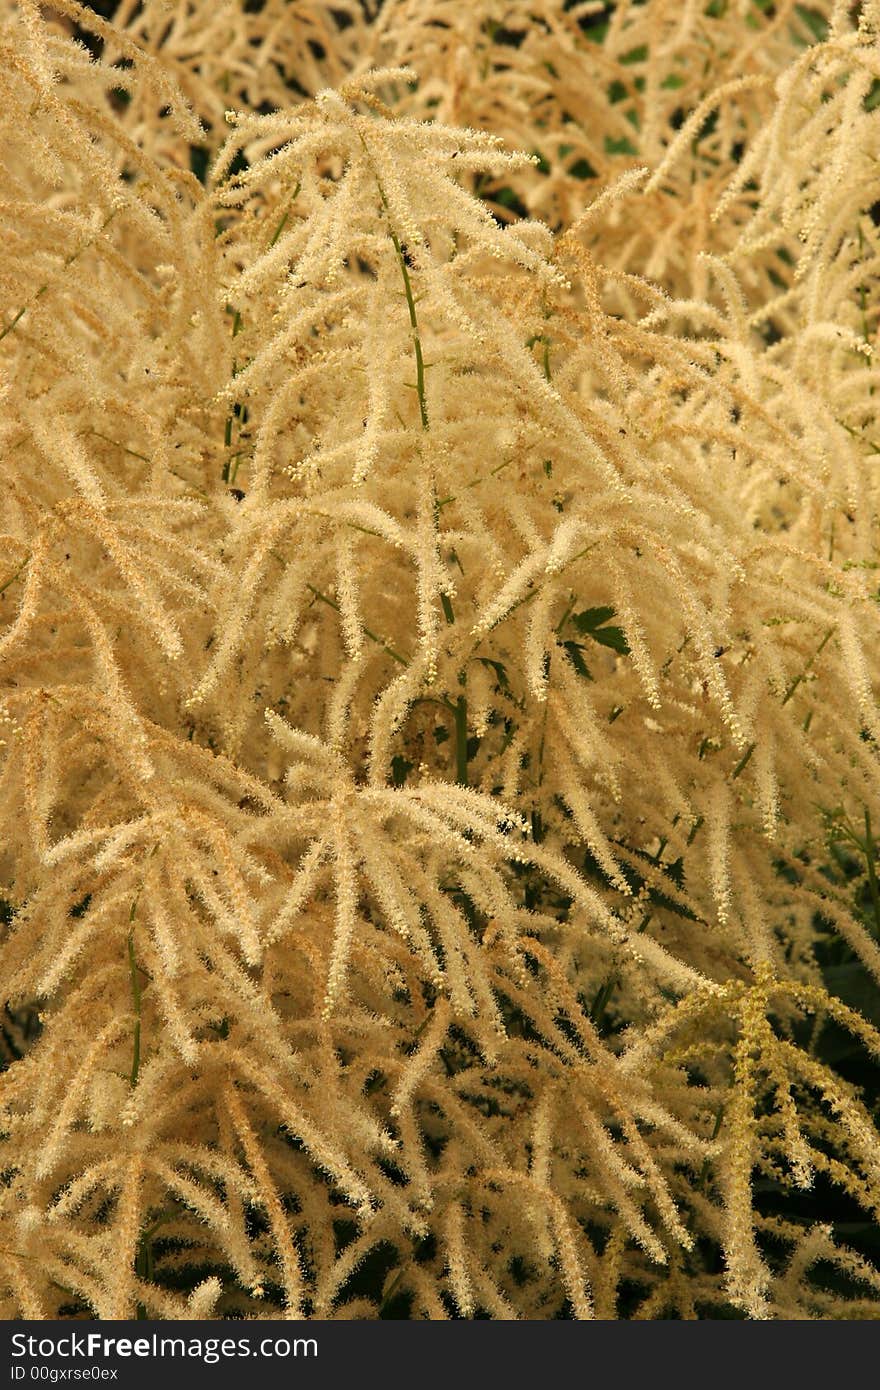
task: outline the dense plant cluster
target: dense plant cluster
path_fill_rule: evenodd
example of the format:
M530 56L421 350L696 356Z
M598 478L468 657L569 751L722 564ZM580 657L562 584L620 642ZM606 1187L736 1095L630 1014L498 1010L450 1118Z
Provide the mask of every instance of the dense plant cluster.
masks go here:
M878 940L878 372L873 360L880 261L880 2L771 0L383 0L130 0L91 9L72 0L2 0L0 426L0 874L5 1068L0 1076L0 1314L11 1317L875 1318L880 1164L876 1108Z

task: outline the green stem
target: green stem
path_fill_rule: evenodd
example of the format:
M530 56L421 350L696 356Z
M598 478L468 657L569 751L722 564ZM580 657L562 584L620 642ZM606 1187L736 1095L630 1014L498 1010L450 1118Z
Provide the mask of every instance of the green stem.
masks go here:
M89 429L87 433L121 450L125 453L149 464L153 462L149 457L131 449L120 442L109 437L94 429Z
M747 748L734 769L731 775L731 779L734 780L742 773L750 760L756 748L756 743L752 742Z
M144 1231L140 1238L135 1258L135 1272L139 1280L145 1283L152 1283L154 1276L154 1266L151 1231ZM138 1302L136 1310L136 1320L143 1320L149 1319L146 1307Z
M133 929L128 934L128 954L135 1019L133 1042L132 1066L130 1076L130 1084L133 1089L138 1082L140 1063L141 1039L141 993L138 975L138 968L134 950ZM132 906L132 914L136 906L136 901Z
M415 388L417 392L422 430L428 431L429 421L425 384L425 367L415 301L408 269L400 240L390 222L391 213L389 203L380 180L376 174L378 190L383 207L389 219L389 232L392 240L403 281L413 339L416 367L416 379ZM362 134L361 141L369 159L369 149Z
M551 382L550 351L551 338L545 332L542 336L542 366L545 379L548 383ZM550 310L547 309L546 290L542 296L542 309L545 322L549 319L551 315Z
M25 314L49 288L51 282L47 282L38 288L31 300L26 302L16 313L10 323L0 330L0 342L12 332ZM88 241L75 252L64 259L62 263L62 269L66 269L71 265L97 240L96 236ZM103 222L98 235L103 232L116 215L118 209L114 209Z
M238 469L238 462L240 453L229 456L224 463L221 474L222 481L230 486L233 482ZM224 430L224 446L227 450L231 450L234 419L234 414L237 403L234 403L231 412L225 421ZM232 306L227 304L227 312L233 312L233 321L231 333L233 340L237 337L243 326L241 312L237 309L233 311ZM232 373L233 379L238 373L237 360L233 360ZM235 459L235 469L231 470L233 461Z
M290 215L290 211L293 204L296 200L301 188L301 181L298 182L290 199L289 204L278 224L269 243L268 250L275 246L285 227Z
M461 492L472 489L488 479L494 477L510 464L513 460L509 458L504 460L493 468L488 474L479 476L464 485ZM438 511L456 501L460 494L451 494L438 500L436 506Z
M876 871L876 865L870 815L866 807L864 812L865 830L865 850L869 887L875 921L875 926L878 937L880 937L880 894Z
M31 557L27 556L15 573L0 586L0 596L21 576Z
M576 602L576 595L571 593L567 606L559 622L556 626L554 630L555 635L560 635L573 609Z
M428 431L429 424L425 385L425 367L414 298L407 265L399 240L394 230L389 229L403 278L412 332L416 365L416 389L418 398L421 424L423 430ZM387 210L387 204L380 186L380 192Z
M403 665L409 665L408 660L393 649L378 635L364 626L363 630L368 639L381 646L392 659ZM307 587L316 599L322 602L336 611L337 613L341 611L339 605L312 585L307 583Z
M704 1158L701 1170L699 1185L701 1191L705 1191L708 1182L710 1170L710 1160L708 1156ZM717 1108L713 1130L711 1137L711 1142L715 1141L719 1135L724 1112L723 1104Z
M401 1267L396 1273L387 1288L383 1296L379 1311L380 1318L388 1307L401 1282L406 1268Z
M460 695L454 707L456 770L456 781L463 786L468 786L467 729L467 703L465 695Z
M790 684L782 699L782 705L787 704L799 686L803 682L816 660L835 631L833 626L826 633L816 650L806 663L804 669Z
M590 1017L597 1030L601 1032L608 1003L618 983L618 976L614 974L607 978L597 991L590 1009Z

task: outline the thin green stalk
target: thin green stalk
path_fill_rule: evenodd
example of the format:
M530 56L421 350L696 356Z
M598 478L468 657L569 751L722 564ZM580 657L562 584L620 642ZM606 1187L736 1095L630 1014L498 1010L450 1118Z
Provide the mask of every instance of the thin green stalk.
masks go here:
M613 993L617 986L619 978L616 973L608 977L597 991L590 1009L590 1017L597 1030L601 1030L607 1006Z
M18 569L15 573L0 586L0 595L2 595L21 575L29 562L31 557L27 556L22 562Z
M154 1279L154 1264L152 1240L151 1236L153 1228L141 1234L135 1258L135 1272L139 1280L145 1283L152 1283ZM136 1309L136 1320L148 1320L148 1314L144 1304L138 1303Z
M426 395L425 366L416 308L416 303L406 261L400 241L390 221L391 213L390 206L381 182L377 175L377 185L382 205L389 219L389 230L403 281L413 339L416 368L416 386L422 430L427 431L429 427L429 419ZM360 138L369 159L369 149L362 134Z
M590 1008L589 1015L597 1029L601 1030L608 1005L613 994L620 983L620 976L618 972L613 972L599 988ZM643 917L635 933L640 934L644 932L652 919L652 913L648 912ZM658 853L662 853L662 847Z
M405 1272L405 1267L401 1267L397 1271L385 1290L379 1310L379 1316L381 1317L388 1307L402 1280Z
M467 727L467 704L466 697L462 694L458 698L454 708L455 740L456 770L456 782L463 786L468 786Z
M531 601L538 595L542 586L538 583L525 595L512 604L503 617L498 620L497 626L506 621L518 608ZM558 573L561 573L596 547L600 542L594 541L575 554L560 567Z
M238 470L238 460L242 451L228 456L222 468L221 477L223 482L232 485ZM235 407L234 403L232 410L226 420L224 427L224 446L227 450L231 449ZM244 326L240 310L235 309L233 318L232 331L233 341ZM238 373L237 361L233 360L232 373L233 379ZM232 306L227 305L227 311L231 311ZM230 468L235 459L235 469Z
M717 1138L720 1132L724 1111L724 1107L722 1103L717 1108L713 1130L710 1142L714 1142ZM700 1175L699 1186L702 1191L705 1191L708 1182L710 1167L710 1160L708 1156L703 1161Z
M537 787L541 787L543 781L544 763L544 757L548 719L549 705L545 699L541 726L541 730L538 754Z
M135 1017L132 1064L130 1076L130 1084L133 1089L138 1082L140 1063L141 1041L141 993L138 975L138 967L134 952L133 929L128 934L128 954L132 995ZM132 918L136 905L136 901L132 905Z
M409 665L408 660L391 647L377 634L368 628L363 627L364 634L368 639L381 646L392 659L403 665ZM339 605L312 585L307 583L307 587L313 595L317 599L333 609L338 613L341 611Z
M559 622L554 629L554 634L558 636L560 635L577 601L576 596L572 591L567 606Z
M51 282L45 282L34 294L31 300L27 301L16 313L10 323L0 330L0 342L15 329L17 325L28 310L33 307L42 296L50 287ZM97 238L96 237L89 240L75 252L65 258L62 264L62 269L66 269L71 265L92 245ZM103 232L116 215L118 209L113 209L102 224L98 235Z
M514 460L507 458L490 470L488 474L479 476L464 485L462 491L472 489L488 479L493 478L510 464ZM456 501L460 494L451 494L437 501L436 506L438 511Z
M878 885L874 847L869 809L865 808L864 814L865 830L865 842L864 846L870 894L875 920L875 927L878 937L880 937L880 891L878 891Z
M429 425L425 383L425 366L415 304L408 269L399 239L393 229L389 229L403 279L412 333L416 366L416 388L422 429L428 431ZM388 206L380 184L380 192L387 211Z
M735 767L731 775L731 779L734 780L742 773L750 760L756 748L756 743L752 742L747 748Z
M147 456L135 451L124 445L119 441L113 439L93 429L89 429L87 433L121 450L125 453L142 461L152 464L153 460Z
M817 658L821 653L835 631L834 626L827 631L815 652L807 661L803 670L791 683L783 696L782 705L787 704L799 686L805 679Z
M290 198L288 206L276 227L268 246L268 250L274 247L282 233L289 218L292 205L295 201L301 189L301 181L298 181L293 193Z
M0 332L0 341L2 341L8 334L14 330L18 323L27 311L30 306L38 300L47 289L49 285L42 285L37 291L31 304L26 304L19 309L9 324L4 327Z
M130 1076L130 1084L132 1088L137 1085L140 1065L141 1045L141 1025L142 1015L139 971L134 948L134 923L140 898L143 888L143 882L131 902L129 916L130 929L127 940L127 947L135 1024L134 1028L132 1066ZM148 858L152 859L160 847L157 840L153 845Z

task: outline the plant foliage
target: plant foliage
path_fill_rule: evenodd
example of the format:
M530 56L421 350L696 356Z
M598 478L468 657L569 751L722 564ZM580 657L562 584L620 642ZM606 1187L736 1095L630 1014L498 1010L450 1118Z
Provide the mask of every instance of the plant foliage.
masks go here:
M377 11L349 0L121 0L107 18L73 0L1 0L0 421L0 889L5 1068L0 1076L0 1314L6 1317L875 1318L878 1306L878 797L878 369L880 3L626 0L386 0Z

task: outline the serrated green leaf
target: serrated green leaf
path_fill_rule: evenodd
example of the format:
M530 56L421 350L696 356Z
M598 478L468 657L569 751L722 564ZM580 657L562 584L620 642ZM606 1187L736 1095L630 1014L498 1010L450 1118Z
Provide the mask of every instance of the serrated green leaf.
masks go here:
M585 649L582 644L572 641L565 641L563 645L570 661L579 675L588 680L594 679L585 663L581 654Z
M401 755L395 755L391 761L391 770L393 785L399 788L405 784L408 774L413 769L414 764Z
M617 626L605 626L610 618L616 615L613 607L602 606L585 610L580 613L572 615L571 620L579 631L601 644L614 650L623 655L629 654L629 648L623 629Z
M609 606L605 608L601 606L585 610L580 613L572 615L572 620L581 632L592 632L598 627L608 622L615 614L615 609Z
M496 676L500 689L505 692L510 692L510 687L509 680L505 666L501 663L492 659L477 656L476 660L481 664L493 670Z

